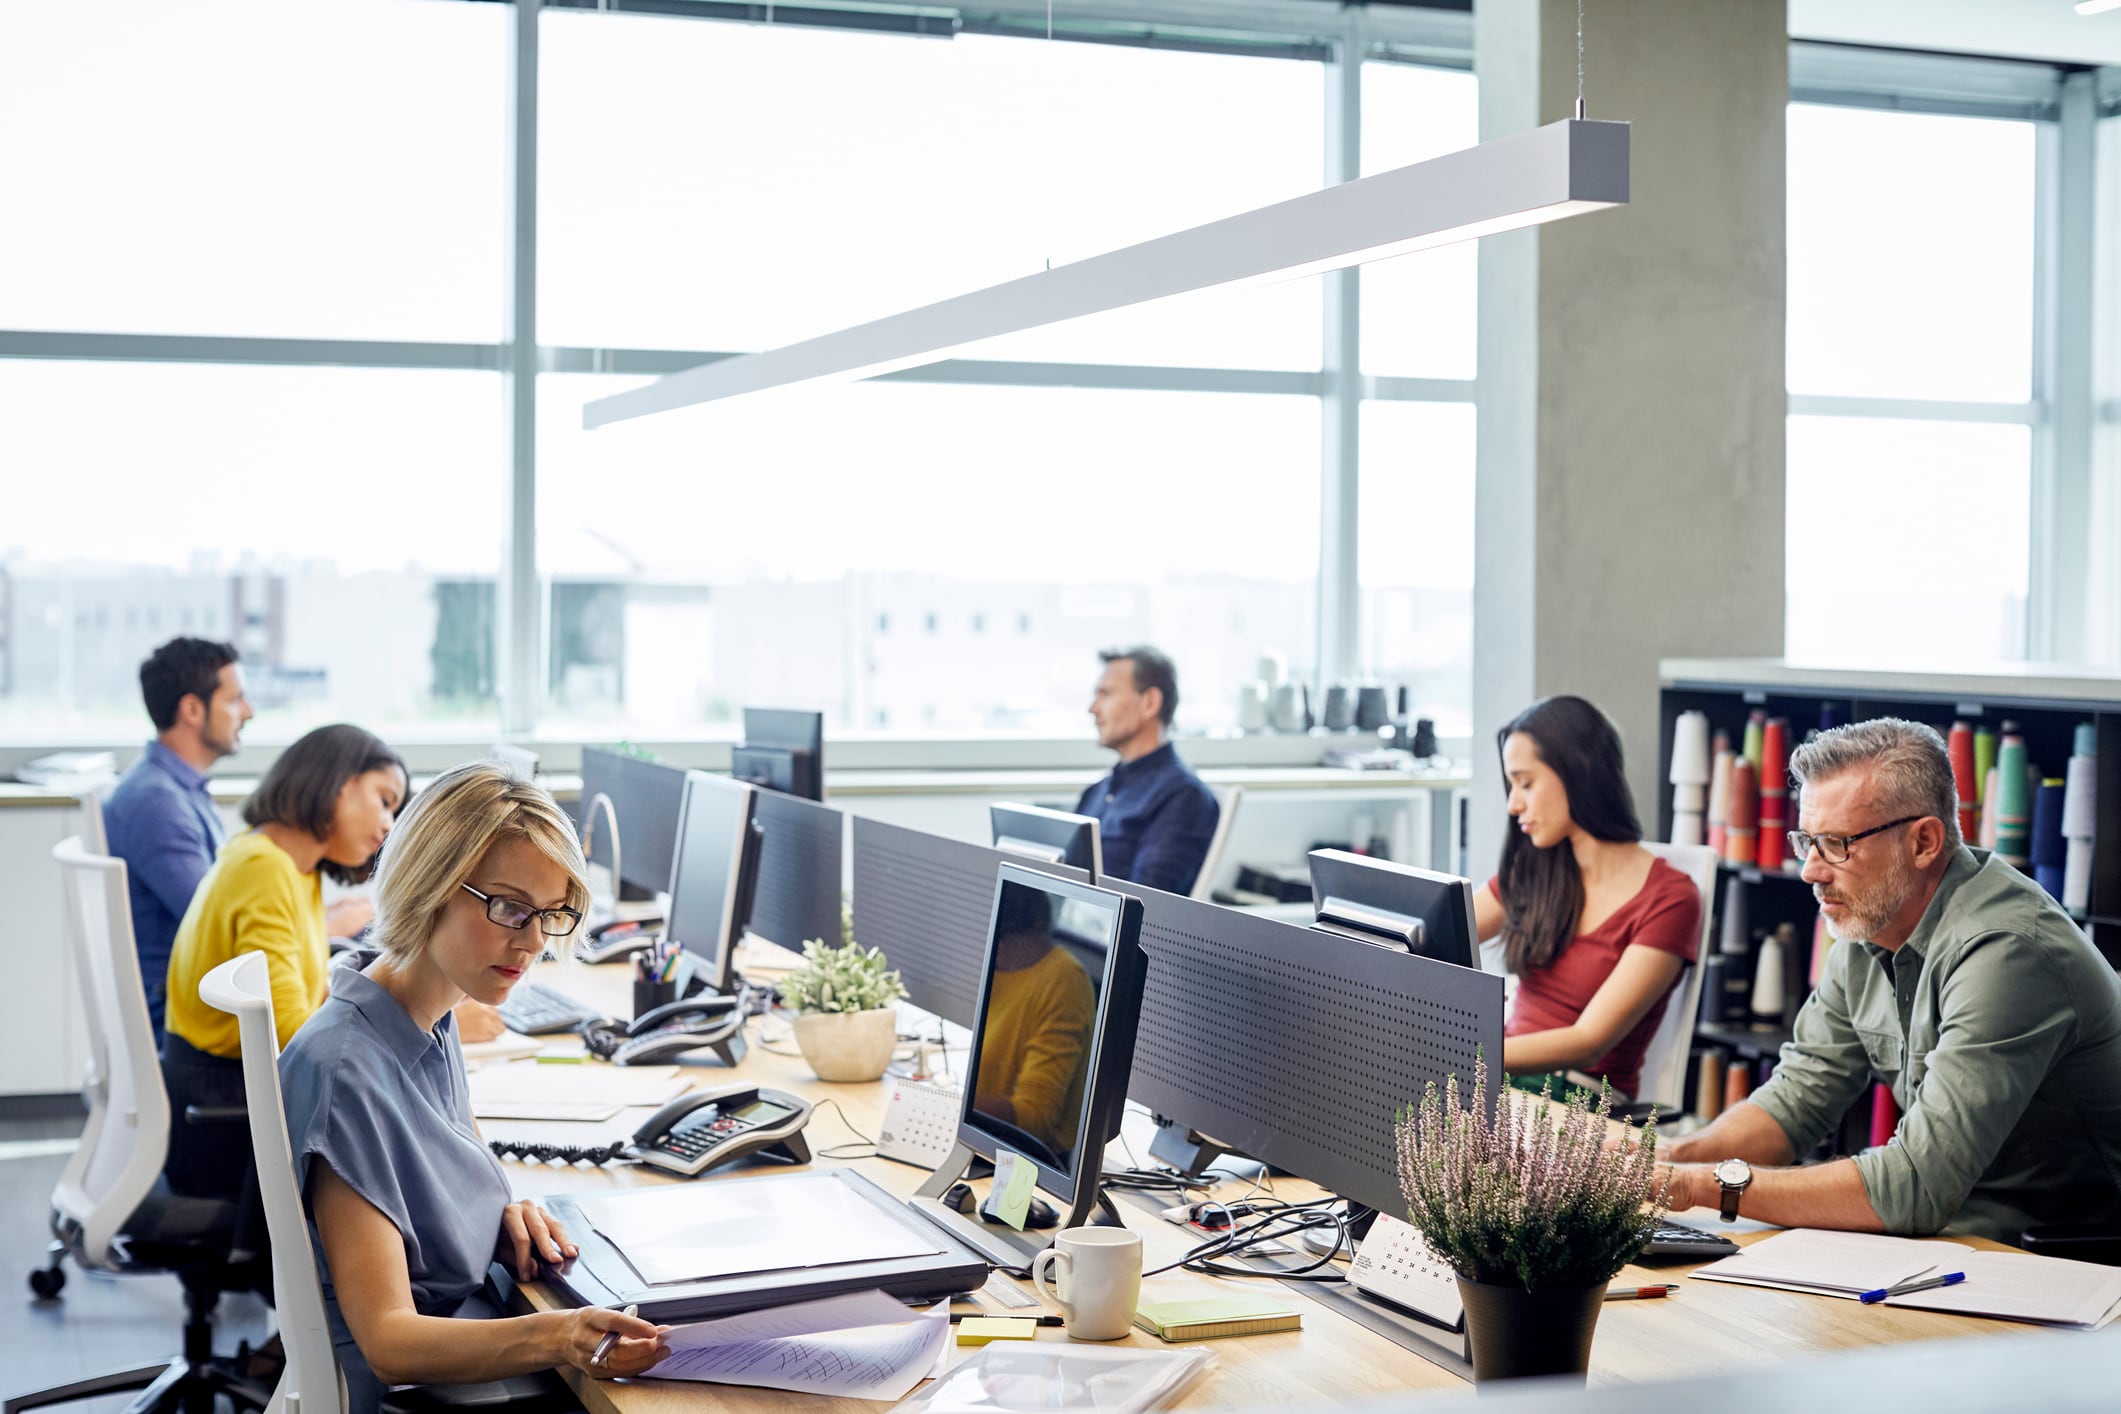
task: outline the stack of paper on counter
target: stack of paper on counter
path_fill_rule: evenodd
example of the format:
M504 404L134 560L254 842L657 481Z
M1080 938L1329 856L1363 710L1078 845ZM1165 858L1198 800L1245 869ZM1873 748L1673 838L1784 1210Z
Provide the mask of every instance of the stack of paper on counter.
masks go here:
M2020 1252L1976 1250L1956 1243L1834 1231L1794 1229L1754 1243L1737 1254L1703 1266L1691 1275L1700 1279L1764 1286L1856 1299L1864 1293L1947 1273L1964 1273L1964 1282L1891 1297L1878 1304L2095 1330L2121 1316L2121 1269Z
M771 1308L675 1327L666 1334L671 1353L645 1377L712 1382L872 1400L899 1400L921 1380L938 1372L949 1340L948 1303L940 1303L923 1315L878 1290Z

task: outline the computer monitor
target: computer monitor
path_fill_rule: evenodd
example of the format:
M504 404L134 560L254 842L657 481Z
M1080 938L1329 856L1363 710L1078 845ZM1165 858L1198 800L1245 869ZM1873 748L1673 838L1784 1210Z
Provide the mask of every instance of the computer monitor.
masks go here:
M680 768L613 750L585 746L582 755L582 787L574 815L590 862L618 869L622 897L650 898L669 887L673 868L675 840L687 773ZM611 803L610 820L591 814L599 794ZM619 831L611 830L611 819L620 822Z
M998 866L980 978L979 1000L954 1152L921 1189L916 1207L1003 1264L1016 1266L1026 1255L1007 1230L966 1219L940 1202L974 1156L994 1162L1005 1149L1034 1166L1039 1187L1066 1205L1065 1228L1085 1224L1101 1204L1104 1150L1118 1133L1132 1066L1146 960L1140 945L1141 903L1129 896L1057 878L1022 864Z
M990 824L994 846L1006 852L1051 863L1063 863L1085 871L1093 885L1102 877L1101 836L1099 823L1095 818L1027 804L1003 803L990 806Z
M1317 928L1361 941L1392 947L1463 967L1475 966L1473 886L1469 879L1327 848L1309 854Z
M757 879L761 837L754 818L756 791L747 784L699 771L686 772L664 937L678 943L694 964L694 977L716 992L731 995L735 985L734 951L747 923Z
M751 784L815 801L823 801L823 714L819 712L745 707L743 711L744 743L732 749L732 775Z
M808 940L818 939L835 948L841 942L845 814L831 807L771 791L758 791L754 803L755 818L764 833L756 901L748 924L751 935L795 952Z

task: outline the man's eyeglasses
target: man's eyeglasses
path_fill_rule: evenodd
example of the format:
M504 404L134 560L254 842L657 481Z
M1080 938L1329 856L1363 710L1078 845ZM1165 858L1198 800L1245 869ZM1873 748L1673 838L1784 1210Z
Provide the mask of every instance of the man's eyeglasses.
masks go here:
M1787 835L1790 845L1797 860L1802 863L1808 860L1812 850L1816 846L1826 863L1838 865L1848 862L1851 845L1857 841L1927 817L1919 815L1901 818L1854 834L1813 834L1800 830L1790 830Z
M460 887L486 904L486 914L490 921L513 930L524 929L534 917L540 920L541 931L545 936L560 937L568 935L579 925L581 914L571 908L538 909L524 901L498 896L490 896L466 883Z

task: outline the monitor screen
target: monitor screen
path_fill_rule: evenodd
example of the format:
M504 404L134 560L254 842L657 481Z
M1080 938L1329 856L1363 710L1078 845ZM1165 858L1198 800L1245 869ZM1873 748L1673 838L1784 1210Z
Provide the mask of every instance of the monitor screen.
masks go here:
M574 816L590 845L590 862L610 867L612 852L609 827L600 810L591 818L590 804L599 793L610 798L619 826L619 865L623 882L651 895L669 889L674 865L674 847L686 776L683 769L617 751L585 746L582 755L582 785Z
M1087 1119L1086 1104L1102 1038L1099 1024L1113 951L1120 943L1123 900L1114 895L1004 866L995 893L979 1016L969 1073L974 1077L964 1121L993 1143L1032 1159L1072 1186ZM1092 1154L1088 1167L1096 1173L1101 1156Z
M757 858L753 837L754 789L748 785L698 771L686 772L664 937L678 942L715 990L727 992L731 983L733 944L748 920L742 916L746 857Z
M1472 885L1468 879L1336 850L1314 850L1309 857L1317 926L1342 935L1397 948L1463 967L1473 967L1475 948Z
M1095 818L1032 805L1007 803L990 805L990 824L995 848L1050 863L1062 863L1086 871L1092 884L1097 882L1102 870L1100 824Z

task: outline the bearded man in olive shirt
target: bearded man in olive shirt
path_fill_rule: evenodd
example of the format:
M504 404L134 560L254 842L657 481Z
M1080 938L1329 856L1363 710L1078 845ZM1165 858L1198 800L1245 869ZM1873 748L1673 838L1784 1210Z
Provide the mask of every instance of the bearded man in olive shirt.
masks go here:
M2047 893L1999 858L1963 845L1956 823L1957 794L1943 740L1927 725L1884 718L1833 729L1795 751L1789 765L1803 792L1794 844L1836 944L1769 1082L1706 1129L1670 1144L1673 1209L1707 1205L1777 1225L1924 1235L1946 1230L2012 1242L2032 1223L2121 1224L2121 979ZM1903 1115L1889 1142L1850 1158L1801 1167L1754 1167L1791 1164L1827 1134L1874 1079L1889 1084Z

